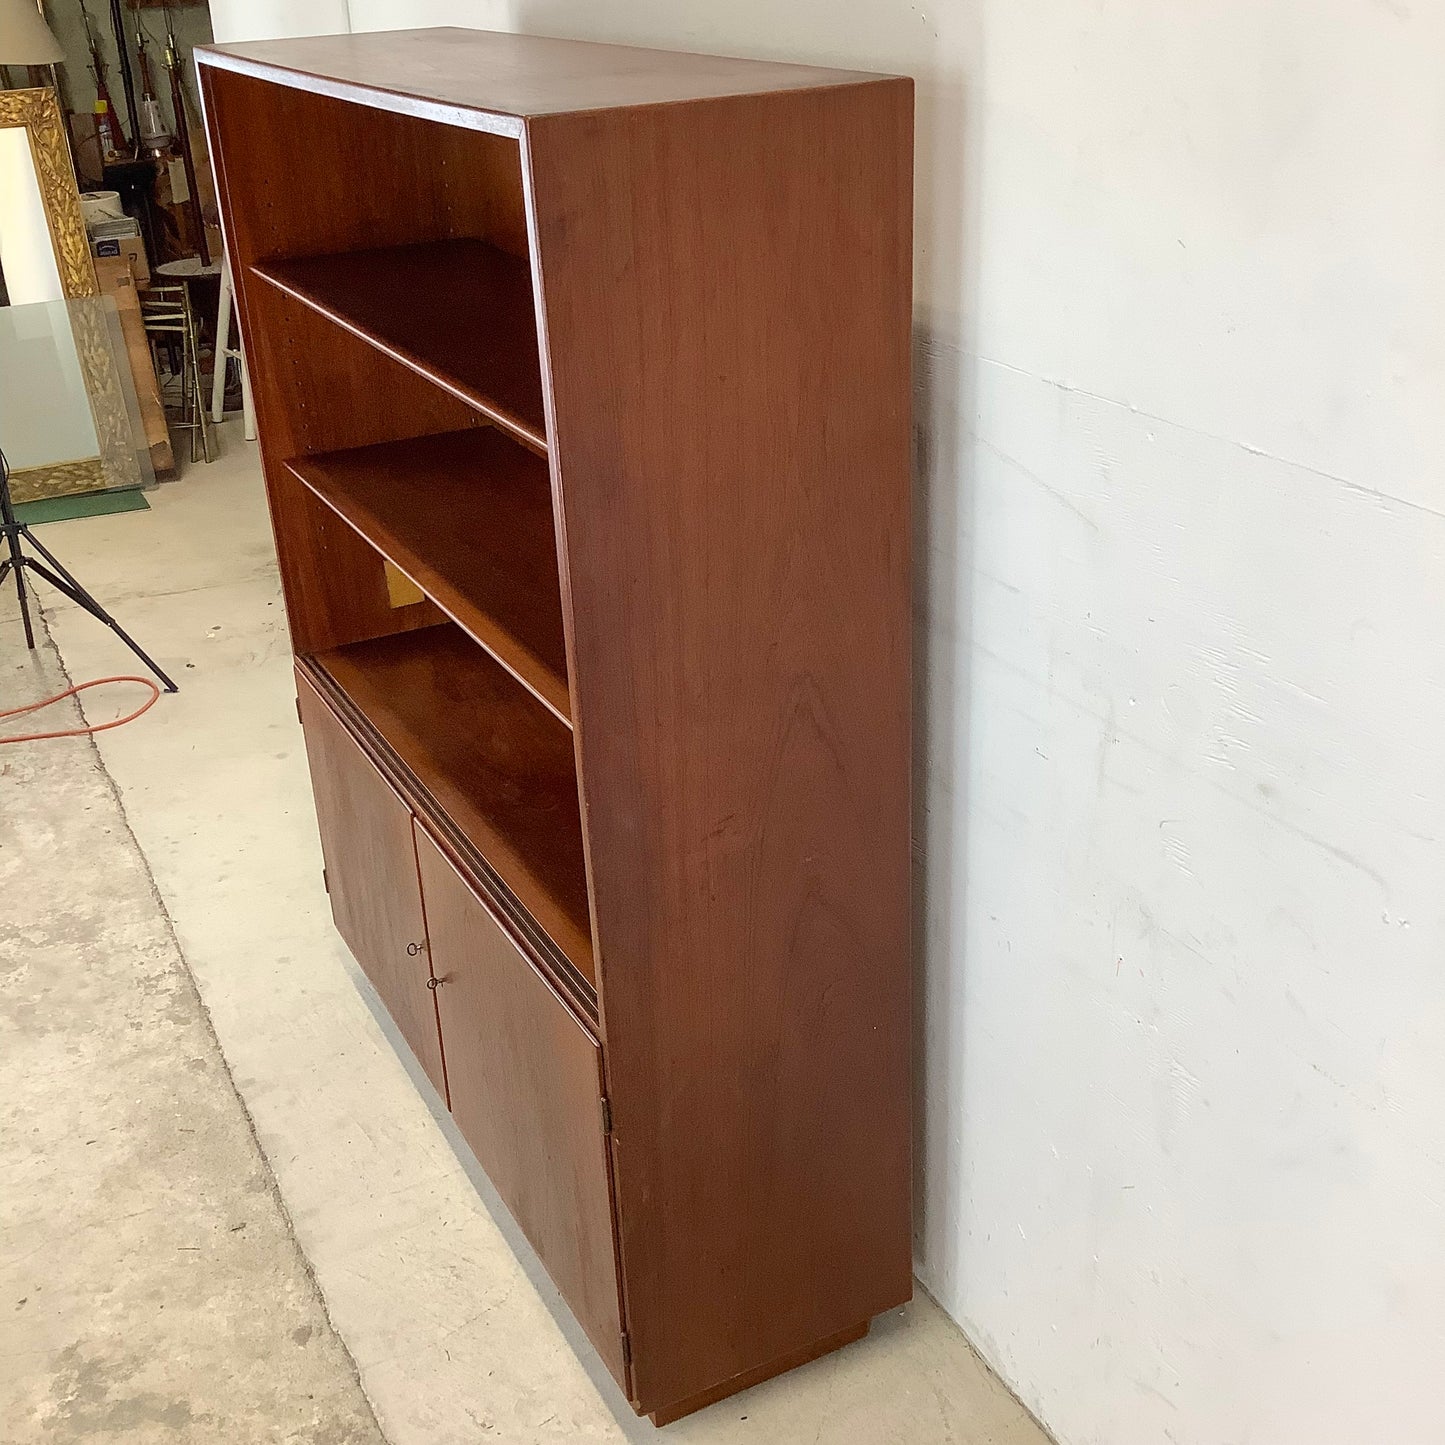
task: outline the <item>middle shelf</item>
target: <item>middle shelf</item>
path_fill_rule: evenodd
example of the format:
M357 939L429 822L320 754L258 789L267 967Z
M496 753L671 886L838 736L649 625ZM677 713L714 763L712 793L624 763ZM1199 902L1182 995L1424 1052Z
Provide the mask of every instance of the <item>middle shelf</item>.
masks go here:
M562 720L571 724L562 608L549 475L546 462L487 427L304 457L287 463L297 478L406 575Z

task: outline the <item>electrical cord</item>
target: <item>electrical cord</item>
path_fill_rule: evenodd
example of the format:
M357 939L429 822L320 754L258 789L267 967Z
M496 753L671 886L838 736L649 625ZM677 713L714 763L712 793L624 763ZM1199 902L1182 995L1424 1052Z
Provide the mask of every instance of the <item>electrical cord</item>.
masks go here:
M118 727L138 719L160 699L161 688L148 678L130 675L99 678L78 684L50 697L15 708L0 711L0 721L32 714L91 688L116 683L136 683L150 690L151 696L142 706L125 716L106 723L67 729L0 737L0 745L89 735ZM5 570L15 569L26 630L26 641L32 645L30 620L25 601L23 559L19 552L19 539L26 529L16 523L9 487L10 470L4 451L0 448L0 511L3 515L4 539L9 545L9 557L5 559ZM77 591L71 594L97 616L106 621L149 666L156 667L97 605L75 584ZM63 576L69 576L43 548L38 548ZM59 580L39 568L50 581L59 586Z
M0 745L88 735L115 728L136 720L153 706L161 696L161 688L149 678L128 675L101 678L81 683L55 695L17 708L0 711L0 720L31 714L88 689L114 683L136 683L149 689L152 695L143 705L128 715L105 723L69 729L12 736L0 736Z

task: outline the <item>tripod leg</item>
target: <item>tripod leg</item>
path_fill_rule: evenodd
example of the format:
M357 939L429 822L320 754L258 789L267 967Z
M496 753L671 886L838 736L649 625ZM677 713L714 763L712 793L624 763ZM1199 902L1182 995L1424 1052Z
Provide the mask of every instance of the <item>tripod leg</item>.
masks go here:
M35 643L24 578L24 559L19 553L18 536L11 536L10 543L12 556L4 559L0 564L0 585L4 580L6 575L12 570L14 571L17 591L27 648L34 651Z
M4 452L0 449L0 536L4 537L8 554L4 567L0 569L0 583L10 569L14 571L18 598L28 650L34 650L35 643L24 578L24 558L20 543L26 529L16 518L10 483L10 470Z
M162 683L168 692L178 692L178 687L119 624L86 590L51 553L31 535L27 529L22 529L27 540L42 554L55 570L23 556L18 571L27 566L85 610L112 630Z

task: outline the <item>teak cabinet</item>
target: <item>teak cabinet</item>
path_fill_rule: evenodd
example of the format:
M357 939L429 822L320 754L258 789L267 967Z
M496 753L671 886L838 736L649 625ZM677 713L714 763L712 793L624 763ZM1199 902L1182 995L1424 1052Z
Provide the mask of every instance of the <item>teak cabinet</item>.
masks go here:
M872 1316L910 1297L910 387L912 82L902 79L454 29L263 42L198 51L205 107L252 378L332 905L338 927L582 1326L636 1408L662 1423L864 1334Z

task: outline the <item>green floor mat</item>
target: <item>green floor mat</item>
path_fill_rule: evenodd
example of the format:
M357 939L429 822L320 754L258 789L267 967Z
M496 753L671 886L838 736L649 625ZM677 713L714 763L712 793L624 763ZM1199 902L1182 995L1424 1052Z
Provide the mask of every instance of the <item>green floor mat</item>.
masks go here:
M15 511L18 521L32 525L148 509L148 504L140 488L124 488L53 498L47 498L16 504Z

